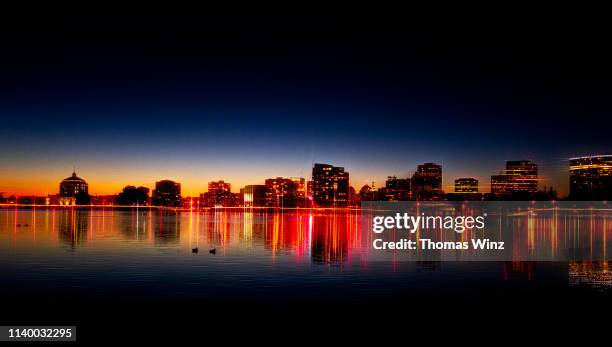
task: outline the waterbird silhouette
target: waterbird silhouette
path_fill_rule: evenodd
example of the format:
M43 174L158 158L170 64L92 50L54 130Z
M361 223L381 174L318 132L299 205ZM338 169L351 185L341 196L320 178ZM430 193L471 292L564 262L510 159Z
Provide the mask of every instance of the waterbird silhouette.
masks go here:
M198 253L198 248L197 247L192 249L192 253Z
M216 248L212 248L214 249L209 250L209 253L214 254L216 254Z

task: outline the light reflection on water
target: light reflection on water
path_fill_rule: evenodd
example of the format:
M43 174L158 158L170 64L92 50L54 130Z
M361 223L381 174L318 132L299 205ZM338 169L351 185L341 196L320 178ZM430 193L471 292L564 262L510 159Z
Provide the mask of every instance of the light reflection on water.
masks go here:
M235 210L231 211L195 212L49 209L34 211L30 210L0 209L0 257L3 283L17 279L38 283L49 281L71 287L85 286L101 290L119 281L124 285L163 285L178 293L193 291L205 286L210 290L248 286L259 292L273 287L298 285L303 292L323 284L338 283L365 291L375 288L379 291L392 290L394 281L402 281L404 287L425 289L443 285L460 285L467 278L502 286L509 281L530 282L538 277L535 263L453 264L430 262L403 262L394 255L382 258L371 249L372 235L362 233L360 212L295 211L282 213L255 212ZM562 267L561 285L610 290L612 282L607 262L591 263L570 263ZM539 224L557 226L544 216L539 219L528 218L525 242L536 242L529 230ZM602 224L587 224L584 232L597 233ZM172 279L179 277L183 286L172 288ZM603 238L609 232L604 222ZM215 255L208 252L215 248Z
M246 257L254 259L265 258L299 261L312 260L316 262L341 264L348 260L350 252L353 257L367 256L367 248L361 245L359 225L360 217L358 213L346 213L330 214L301 212L295 213L212 212L177 212L94 210L79 210L62 209L37 211L17 210L5 210L0 213L0 247L6 252L28 253L32 252L50 254L66 251L78 253L88 250L103 250L109 252L125 252L135 255L156 252L190 256L204 256L213 248L217 250L216 257ZM198 254L193 253L193 248L198 248Z

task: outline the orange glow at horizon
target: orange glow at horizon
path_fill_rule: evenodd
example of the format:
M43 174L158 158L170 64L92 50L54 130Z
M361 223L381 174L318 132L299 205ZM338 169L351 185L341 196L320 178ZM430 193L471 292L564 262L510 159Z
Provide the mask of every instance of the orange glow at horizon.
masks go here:
M115 195L120 193L126 185L144 186L154 190L155 182L165 179L169 179L181 183L182 195L186 197L196 197L208 190L208 182L222 180L231 183L232 192L238 193L243 186L255 184L264 184L265 179L275 177L303 177L310 180L309 163L300 168L292 169L270 166L250 167L248 171L237 167L228 167L223 169L229 173L223 174L219 168L197 167L186 167L179 170L169 166L150 166L134 169L127 167L105 166L99 163L94 166L75 168L77 175L88 182L90 195ZM44 196L57 194L59 190L59 183L72 174L72 168L58 167L47 167L43 169L32 167L12 167L0 172L0 192L5 196ZM387 176L392 175L403 176L395 172L386 173L385 168L347 168L350 174L350 184L357 192L365 184L371 185L374 180L376 188L384 187ZM454 192L454 181L456 177L473 177L479 180L479 191L485 193L490 191L490 175L469 175L469 172L463 170L454 174L443 174L443 186L446 192ZM568 191L567 182L558 182L560 177L548 177L540 175L540 186L552 184L562 197Z

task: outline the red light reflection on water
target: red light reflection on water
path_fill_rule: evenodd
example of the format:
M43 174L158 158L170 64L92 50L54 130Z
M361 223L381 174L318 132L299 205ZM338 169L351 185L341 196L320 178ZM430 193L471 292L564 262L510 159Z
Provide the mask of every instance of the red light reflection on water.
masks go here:
M39 254L61 250L77 251L81 248L118 249L137 256L139 250L164 249L176 250L173 254L192 255L191 249L201 248L205 256L209 249L217 249L217 256L246 257L256 257L302 263L336 264L339 269L356 265L363 269L367 268L368 261L383 257L372 252L372 233L362 229L362 215L360 211L350 210L296 210L280 212L269 212L264 210L218 209L204 212L192 211L160 211L138 210L124 211L113 209L52 209L22 210L16 208L0 210L0 249L4 239L9 249L30 249ZM589 213L580 213L569 219L553 211L545 213L520 216L513 219L515 257L520 260L521 252L528 252L540 247L549 248L552 258L561 247L585 243L592 248L607 244L612 228L612 219L598 218ZM533 263L519 262L506 262L503 270L504 278L510 278L519 273L529 281L533 277L534 269ZM584 276L597 276L599 283L609 281L609 271L606 263L601 267L588 267L574 266L574 272L585 283ZM401 251L386 253L392 270L398 270L402 262ZM466 233L458 236L460 241L467 239L470 235Z

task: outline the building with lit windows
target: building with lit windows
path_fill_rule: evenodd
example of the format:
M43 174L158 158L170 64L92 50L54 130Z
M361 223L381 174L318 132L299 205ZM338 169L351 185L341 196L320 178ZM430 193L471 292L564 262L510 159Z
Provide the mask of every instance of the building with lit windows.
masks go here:
M577 200L612 200L612 153L605 155L600 155L571 158L569 162L570 184L570 199Z
M474 178L457 178L455 182L454 192L446 194L447 200L454 201L478 201L483 199L483 194L479 193L479 189L478 180Z
M296 187L296 197L297 207L311 207L311 201L309 191L308 183L305 178L297 177L292 177L288 179L290 179L293 181Z
M300 180L298 180L291 178L276 177L276 178L265 179L266 195L266 205L270 207L284 207L289 208L298 206L300 184ZM305 195L305 180L301 178L303 193Z
M496 196L501 197L510 197L518 195L523 195L526 197L531 194L536 193L538 188L538 169L537 164L530 160L521 160L517 161L506 161L506 170L497 175L491 176L491 193Z
M213 181L208 183L208 190L206 193L200 194L200 200L199 205L202 207L221 207L219 206L227 207L236 206L234 194L231 193L231 184L222 180L218 181Z
M248 185L241 189L241 194L244 207L261 207L266 206L266 185Z
M308 180L306 184L306 195L309 200L312 200L313 196L313 191L314 183L312 180Z
M85 180L77 176L75 172L71 176L65 179L59 184L59 198L58 203L61 205L67 205L82 204L89 203L88 185Z
M156 182L153 192L152 197L153 205L158 206L177 207L181 207L181 184L170 180L163 180Z
M439 200L443 199L444 195L442 188L442 166L434 163L425 163L417 166L417 169L412 178L412 188L413 198L420 200Z
M297 196L298 200L304 199L306 196L306 181L304 178L300 177L289 177L290 181L291 179L295 185L295 187L297 191Z
M406 178L405 179L394 176L388 176L386 183L384 188L380 189L379 195L383 200L388 201L406 201L410 199L411 195L410 187L411 189L410 179Z
M345 171L343 167L337 167L327 164L322 164L316 163L312 170L312 189L313 199L316 206L325 207L343 207L348 205L349 199L349 173Z
M459 178L455 180L455 192L458 193L477 193L479 189L478 188L478 180L474 178Z

